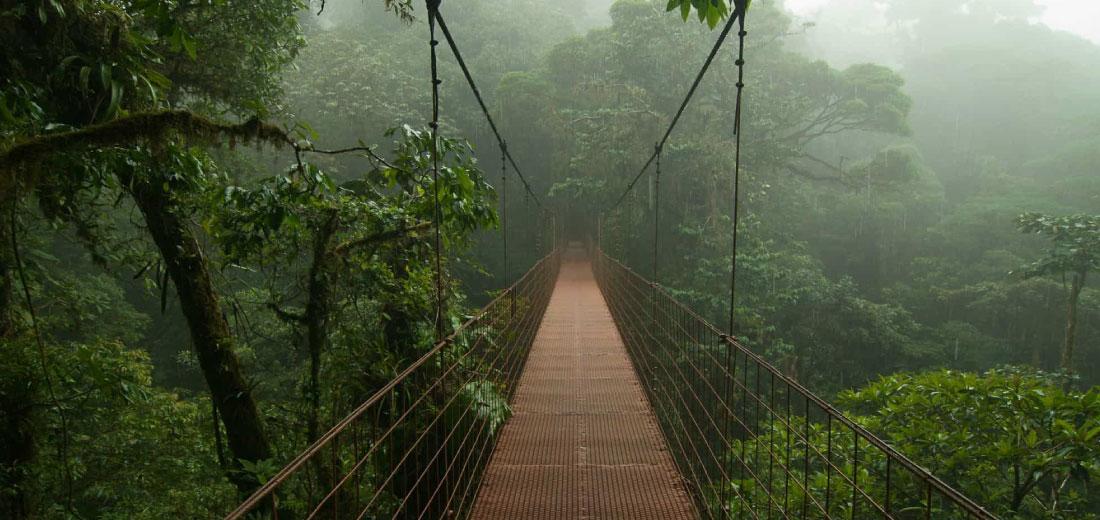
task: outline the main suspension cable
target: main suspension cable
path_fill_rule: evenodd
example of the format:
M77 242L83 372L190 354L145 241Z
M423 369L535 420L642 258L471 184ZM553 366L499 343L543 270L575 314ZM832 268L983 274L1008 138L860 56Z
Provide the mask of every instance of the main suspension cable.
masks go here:
M462 72L476 99L478 104L492 131L498 143L502 147L504 155L523 184L526 191L539 207L543 207L541 203L512 156L504 145L505 141L489 111L468 67L463 58L453 37L441 15L436 11L435 18Z
M727 21L706 60L697 74L690 88L664 134L659 142L658 149L663 148L697 90L713 61L732 29L736 20L742 18L745 7L739 1L734 11ZM640 170L634 177L623 192L612 206L611 210L616 209L622 202L626 196L635 186L638 181L655 161L657 157L657 150L655 150Z
M431 144L433 191L434 250L436 295L435 324L436 342L444 338L443 329L443 319L444 295L442 265L441 215L439 181L439 138L438 131L439 125L440 103L439 86L441 82L438 76L438 70L437 47L439 43L436 37L436 21L438 17L438 8L441 0L426 0L430 37L430 59L432 94L432 118L429 124L431 132Z
M653 250L653 274L652 281L655 285L659 283L658 259L660 230L660 187L661 165L661 157L662 151L661 144L657 143L654 148L655 160L654 195L654 227Z
M503 247L503 287L510 287L510 278L508 238L508 220L507 215L508 211L507 168L507 142L503 140L500 144L501 154L501 210L500 208ZM510 311L514 316L515 308L515 295L513 290L510 296Z
M728 334L733 335L735 308L736 284L736 269L738 250L738 237L740 210L740 178L742 123L744 79L744 43L746 35L744 16L741 15L739 25L739 46L738 57L735 63L738 69L738 79L736 85L737 92L736 94L734 122L735 144L735 154L733 178L733 216L732 229L729 319ZM738 0L746 4L748 0Z
M434 244L436 306L435 311L435 342L446 342L445 322L449 322L445 314L445 305L446 293L442 263L442 231L443 219L440 196L440 181L439 177L440 167L439 124L440 114L440 91L439 86L443 82L439 79L437 49L439 42L436 38L436 24L439 6L442 0L426 0L430 38L430 59L432 94L432 118L430 123L431 139L433 194ZM438 385L442 394L446 396L447 388L446 348L439 349L437 362L439 370ZM443 450L449 453L449 448L445 442ZM419 503L420 496L418 492L417 500ZM446 485L445 477L442 482ZM444 455L449 459L449 454Z
M501 155L501 221L503 245L504 279L504 286L508 286L508 282L510 278L508 259L508 239L507 216L507 142L500 143Z
M730 338L734 337L734 332L736 301L736 274L738 250L738 238L740 207L740 170L744 76L744 55L746 31L745 26L745 12L749 0L735 0L740 14L738 36L738 56L735 63L738 70L734 118L735 152L733 178L733 193L730 283L728 324L727 333ZM733 348L730 343L726 343L725 369L727 373L732 374ZM731 416L727 411L724 429L725 438L729 438L731 423ZM731 377L726 379L725 390L727 402L732 398ZM729 455L728 468L731 472L734 464L733 457ZM728 503L728 490L723 492L723 502ZM743 516L745 504L740 503L740 515ZM741 468L743 480L744 465Z

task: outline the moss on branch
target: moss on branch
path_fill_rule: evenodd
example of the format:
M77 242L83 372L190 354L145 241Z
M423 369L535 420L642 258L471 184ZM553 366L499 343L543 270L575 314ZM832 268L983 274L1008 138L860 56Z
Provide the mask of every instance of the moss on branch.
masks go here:
M223 123L185 110L167 110L135 113L107 122L71 131L40 135L28 138L0 151L0 190L6 191L17 181L31 181L30 176L37 166L61 154L79 153L96 148L131 145L143 142L159 142L175 135L206 143L227 141L233 144L239 141L257 143L266 143L278 146L294 143L283 129L254 117L240 124Z

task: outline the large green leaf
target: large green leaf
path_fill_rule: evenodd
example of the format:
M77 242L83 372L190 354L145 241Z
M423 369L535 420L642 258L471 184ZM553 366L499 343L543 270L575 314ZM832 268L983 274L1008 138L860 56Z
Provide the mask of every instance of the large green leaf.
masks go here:
M692 11L694 10L700 22L706 22L710 28L716 27L730 12L730 0L669 0L666 6L666 11L680 10L680 14L684 21L687 21ZM748 2L745 2L747 8Z

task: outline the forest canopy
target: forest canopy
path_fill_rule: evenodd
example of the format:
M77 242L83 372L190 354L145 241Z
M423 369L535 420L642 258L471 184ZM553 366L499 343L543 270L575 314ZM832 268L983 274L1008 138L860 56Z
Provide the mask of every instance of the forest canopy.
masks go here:
M660 155L662 178L648 170L615 211L609 211L666 130L703 59L736 6L724 0L470 0L444 8L491 113L532 192L500 171L502 150L451 55L439 60L441 120L433 129L426 7L410 0L252 1L46 0L0 3L0 516L7 518L218 518L557 245L582 241L646 274L702 317L724 325L730 310L730 269L738 273L732 336L922 464L1004 518L1100 518L1100 52L1100 44L1037 23L1043 1L833 1L814 17L798 18L779 0L751 1L742 80L733 43L720 52ZM744 82L741 135L734 134L739 80ZM740 138L740 178L736 194L731 177ZM735 205L740 219L735 260L731 240ZM507 406L493 408L494 424L507 418ZM944 432L944 416L959 428Z

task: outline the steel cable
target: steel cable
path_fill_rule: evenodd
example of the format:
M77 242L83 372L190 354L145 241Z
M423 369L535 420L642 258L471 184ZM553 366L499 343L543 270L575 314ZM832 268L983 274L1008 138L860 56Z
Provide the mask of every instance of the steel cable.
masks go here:
M634 177L610 209L612 211L620 205L628 193L633 189L637 182L655 161L658 154L658 150L662 150L696 92L706 74L737 20L741 19L743 6L739 5L728 19L716 41L669 125L659 142L657 147L640 170Z
M450 31L443 19L437 11L435 17L444 36L478 104L506 158L523 184L527 193L541 209L542 204L505 145L505 141L500 132L485 103L481 93Z

